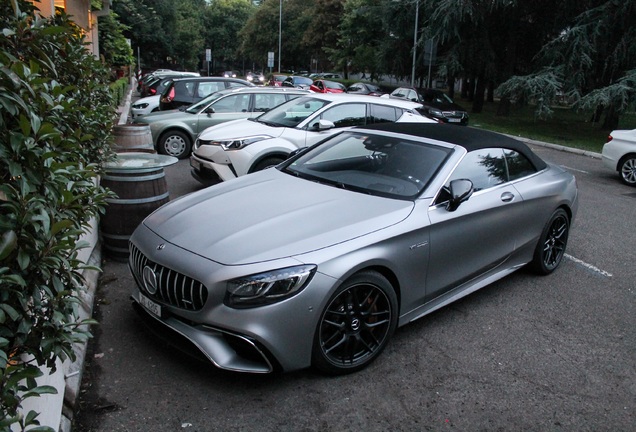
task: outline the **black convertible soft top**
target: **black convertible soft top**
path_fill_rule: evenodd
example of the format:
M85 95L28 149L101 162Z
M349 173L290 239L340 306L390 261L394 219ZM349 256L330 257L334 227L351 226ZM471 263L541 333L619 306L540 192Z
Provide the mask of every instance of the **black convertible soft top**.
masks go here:
M423 138L428 138L464 147L469 152L475 150L486 148L499 147L516 151L525 156L532 162L537 170L542 170L548 165L540 158L525 144L513 138L497 133L465 126L425 123L381 123L357 128L405 134Z

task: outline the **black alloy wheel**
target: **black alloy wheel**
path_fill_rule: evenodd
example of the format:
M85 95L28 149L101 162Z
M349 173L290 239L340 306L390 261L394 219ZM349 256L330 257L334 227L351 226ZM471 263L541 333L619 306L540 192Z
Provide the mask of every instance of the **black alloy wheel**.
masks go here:
M531 264L535 271L540 274L545 275L552 273L560 264L565 254L569 233L569 218L566 212L562 209L557 209L552 215L545 227L535 251L534 258Z
M630 186L636 186L636 155L628 155L623 158L619 163L619 171L620 177L623 183Z
M365 367L378 357L387 344L397 325L398 310L396 294L388 280L378 273L367 271L356 274L348 280L334 293L321 315L314 340L313 357L313 364L317 369L330 374L344 374L357 371Z

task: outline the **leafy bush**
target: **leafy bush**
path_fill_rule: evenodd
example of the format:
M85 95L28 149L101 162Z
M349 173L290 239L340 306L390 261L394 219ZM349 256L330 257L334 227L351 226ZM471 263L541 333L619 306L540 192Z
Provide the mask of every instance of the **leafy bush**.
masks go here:
M86 267L77 259L78 250L87 245L78 238L90 228L90 219L102 212L107 193L96 181L102 164L112 156L110 145L111 129L115 116L115 107L107 84L108 72L86 49L80 30L62 13L50 19L35 18L30 4L21 0L0 0L0 138L0 430L7 430L13 425L23 428L38 424L35 411L23 416L18 410L25 398L56 391L50 387L37 387L35 380L43 365L54 370L56 359L74 358L73 344L91 337L87 327L78 322L79 295L84 285L82 270ZM45 427L30 430L50 430Z
M127 78L121 78L114 82L110 84L110 89L113 100L115 106L119 106L123 99L129 82Z

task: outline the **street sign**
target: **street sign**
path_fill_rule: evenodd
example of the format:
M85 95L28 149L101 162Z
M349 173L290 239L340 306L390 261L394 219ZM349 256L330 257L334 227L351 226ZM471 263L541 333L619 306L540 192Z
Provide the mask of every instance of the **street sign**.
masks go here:
M206 61L210 62L211 60L211 49L206 49Z
M274 52L268 52L268 56L267 67L272 68L274 65Z

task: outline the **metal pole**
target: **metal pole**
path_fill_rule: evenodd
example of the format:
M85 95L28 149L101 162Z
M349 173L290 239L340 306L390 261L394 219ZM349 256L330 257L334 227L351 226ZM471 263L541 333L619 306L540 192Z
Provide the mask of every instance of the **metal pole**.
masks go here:
M282 0L280 0L279 13L279 30L278 51L278 72L281 72L281 45L282 25Z
M412 64L411 87L414 87L415 74L416 62L416 56L417 34L418 26L419 4L419 0L416 0L416 9L414 29L414 38L413 47Z

